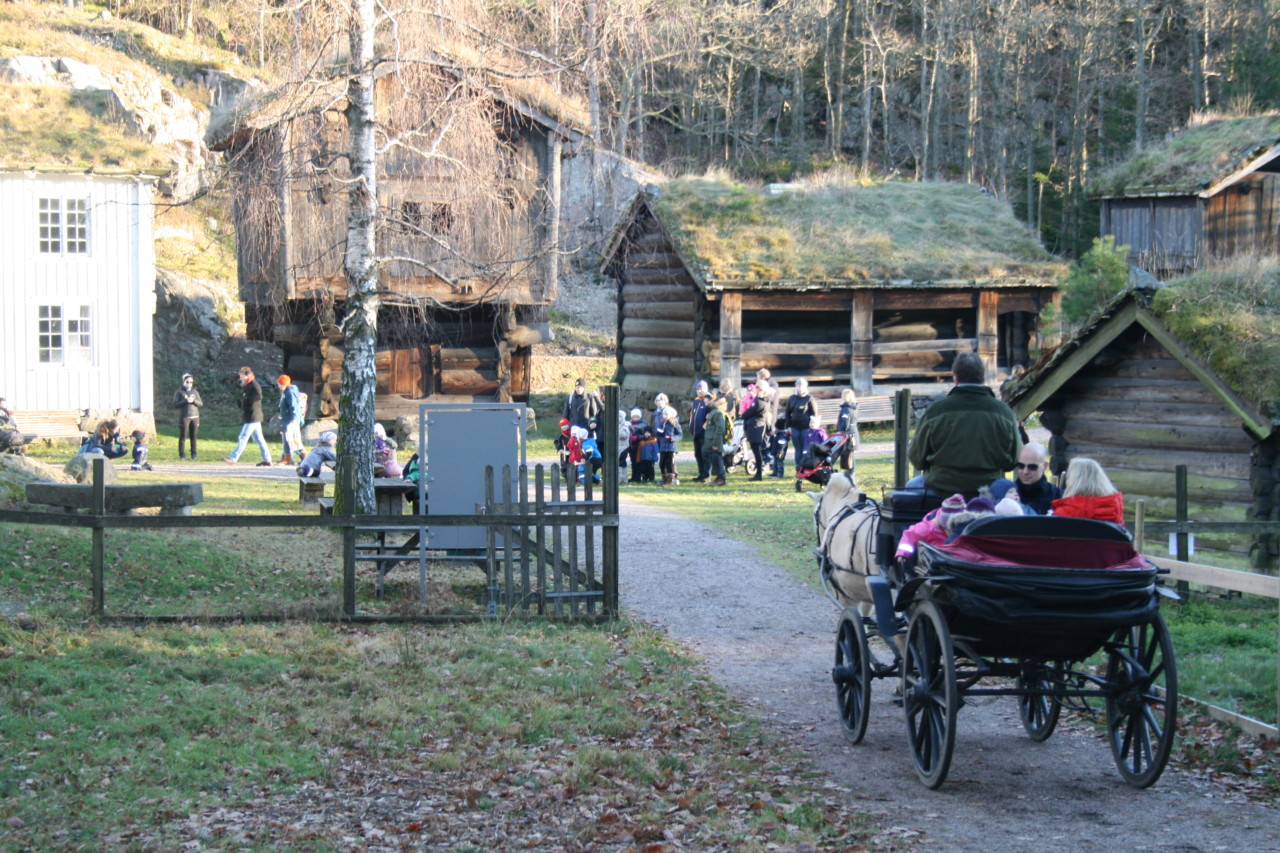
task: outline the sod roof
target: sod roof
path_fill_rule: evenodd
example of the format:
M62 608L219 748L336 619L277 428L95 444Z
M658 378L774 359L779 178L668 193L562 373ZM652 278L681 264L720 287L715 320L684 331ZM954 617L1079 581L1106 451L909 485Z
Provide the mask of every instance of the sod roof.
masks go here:
M856 287L860 285L949 286L1014 284L1052 286L1062 268L1043 248L1033 232L1015 218L1009 206L969 184L842 180L828 176L803 185L788 185L780 193L748 186L724 177L707 176L676 179L645 191L646 199L689 270L704 288L769 288Z
M1200 193L1280 145L1280 111L1253 116L1229 118L1223 117L1202 118L1197 123L1171 134L1130 157L1103 170L1091 183L1090 193L1101 197Z
M1280 260L1255 258L1235 261L1220 268L1197 272L1152 291L1125 290L1092 316L1074 336L1046 354L1022 376L1005 387L1004 398L1017 407L1020 401L1037 394L1038 386L1050 381L1058 388L1066 378L1055 374L1078 351L1087 350L1095 335L1117 332L1109 321L1139 305L1171 334L1178 344L1209 369L1217 381L1263 416L1274 427L1280 426Z

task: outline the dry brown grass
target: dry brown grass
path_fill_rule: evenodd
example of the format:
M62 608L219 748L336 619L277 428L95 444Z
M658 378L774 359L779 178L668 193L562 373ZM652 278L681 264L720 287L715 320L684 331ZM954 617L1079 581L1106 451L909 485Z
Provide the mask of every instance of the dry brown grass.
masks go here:
M132 135L113 107L114 99L105 92L77 92L56 87L29 86L0 83L0 166L11 168L59 168L119 170L169 170L169 158L164 151Z
M1133 194L1141 189L1181 190L1190 193L1198 192L1208 183L1239 165L1262 149L1274 145L1280 137L1280 111L1250 116L1229 116L1215 113L1195 116L1188 127L1154 143L1141 152L1104 170L1090 186L1091 193L1104 195L1126 191Z
M1059 269L1030 230L1016 219L1009 208L972 185L869 180L847 171L835 171L782 194L772 195L717 174L677 179L662 186L655 205L687 262L696 266L697 273L716 280L839 282L897 279L928 281L984 279L1011 277L1052 280Z

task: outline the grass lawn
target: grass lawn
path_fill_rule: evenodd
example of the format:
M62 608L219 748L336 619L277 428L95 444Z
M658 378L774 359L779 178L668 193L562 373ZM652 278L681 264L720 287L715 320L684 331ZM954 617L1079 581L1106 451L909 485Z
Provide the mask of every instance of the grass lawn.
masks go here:
M302 622L214 628L194 625L140 628L49 622L22 629L0 621L0 697L7 711L0 719L0 814L2 850L196 850L350 851L368 844L476 851L510 849L500 838L542 839L546 847L661 841L667 832L691 850L846 849L864 842L865 825L840 796L820 790L795 758L776 748L685 655L660 635L640 626L472 625L440 630L409 628L356 629Z
M122 627L88 621L87 531L10 527L0 532L0 601L26 601L32 616L20 623L0 621L0 750L1 850L175 849L190 841L211 849L342 850L377 840L459 850L501 849L492 827L557 845L564 839L643 846L672 831L687 849L842 849L866 843L868 828L838 793L825 792L800 760L769 739L688 658L657 633L625 621L602 627L509 623L434 628L397 626L359 628L315 621ZM286 529L107 534L113 581L107 599L137 613L332 615L340 589L335 538ZM1178 650L1182 691L1263 719L1274 719L1276 606L1199 597L1164 607ZM738 472L727 487L624 487L626 497L677 511L758 546L760 554L816 588L812 503L787 479L750 483ZM222 476L206 480L204 511L223 513L296 512L296 488L290 480ZM1180 739L1181 757L1257 778L1258 757L1198 723ZM877 498L892 476L891 458L859 459L860 487ZM442 575L445 606L468 606L483 577ZM172 440L160 436L152 452L162 470L137 478L182 479ZM208 429L207 446L225 454L235 434L231 426ZM411 593L392 591L387 609L413 606ZM546 436L531 440L531 455L547 455L551 444ZM1275 772L1264 769L1263 785L1276 785ZM43 453L58 462L68 450Z

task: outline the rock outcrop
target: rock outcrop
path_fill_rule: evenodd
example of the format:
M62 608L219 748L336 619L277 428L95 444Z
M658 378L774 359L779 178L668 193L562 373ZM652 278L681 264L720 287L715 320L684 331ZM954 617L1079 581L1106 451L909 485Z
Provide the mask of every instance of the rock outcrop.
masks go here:
M161 76L128 70L106 71L72 58L52 56L17 56L0 60L0 78L12 84L63 87L79 91L99 91L111 93L113 108L139 137L168 152L173 165L173 171L161 183L159 189L166 195L180 200L192 197L206 187L205 172L211 155L203 140L210 113L164 83Z

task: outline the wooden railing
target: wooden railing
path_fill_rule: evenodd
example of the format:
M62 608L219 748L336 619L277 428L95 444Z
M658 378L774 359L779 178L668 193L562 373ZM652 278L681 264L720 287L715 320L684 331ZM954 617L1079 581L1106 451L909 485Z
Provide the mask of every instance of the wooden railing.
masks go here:
M342 541L340 621L473 621L513 614L594 620L612 619L618 616L618 505L616 464L605 464L598 499L587 484L580 497L572 485L561 494L558 466L552 466L549 489L542 465L534 470L534 489L529 488L529 471L521 465L515 492L509 470L503 472L501 493L496 493L493 466L485 468L486 500L476 515L251 515L129 516L106 513L103 457L93 460L92 505L84 515L0 510L0 525L12 524L88 528L92 537L90 564L91 613L97 617L175 621L210 618L207 613L163 617L108 614L105 535L109 531L215 528L308 528L339 529ZM369 549L358 542L359 536L376 537L379 531L417 532L417 540L409 551L391 553L404 545L385 545L379 550L397 563L417 561L421 568L419 598L424 601L426 563L460 556L432 550L430 540L432 530L453 527L486 528L489 547L482 553L460 555L483 568L487 579L485 613L473 616L385 616L359 613L357 603L357 563L372 562ZM347 498L341 506L354 507L350 458L339 465ZM248 618L246 614L229 614L228 619Z

